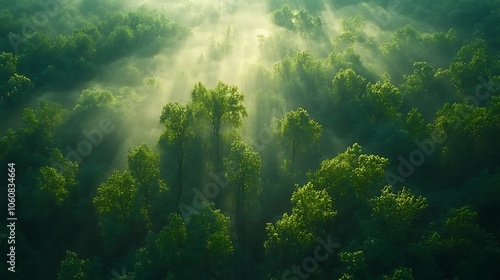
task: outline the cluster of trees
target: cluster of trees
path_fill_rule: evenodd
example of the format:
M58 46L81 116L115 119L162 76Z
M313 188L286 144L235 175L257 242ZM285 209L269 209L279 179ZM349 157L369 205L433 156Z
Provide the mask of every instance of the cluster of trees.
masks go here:
M93 78L111 61L132 55L149 56L187 35L187 29L166 19L161 13L142 8L133 12L104 12L123 9L117 1L84 1L78 6L68 6L65 25L50 23L60 35L41 31L19 46L18 54L4 38L0 40L0 106L8 118L0 140L0 164L16 162L16 195L18 219L16 250L19 256L15 275L2 268L1 279L162 279L496 279L500 277L499 212L500 151L497 147L500 128L500 69L498 39L487 29L494 25L497 11L483 20L471 17L477 25L471 31L455 20L442 20L443 30L426 34L410 24L397 29L386 39L367 36L367 21L361 16L343 18L338 34L326 34L317 13L330 3L347 6L347 1L295 1L287 7L288 1L269 1L269 20L281 28L269 36L259 36L261 62L251 66L236 85L213 81L194 83L185 102L158 103L128 80L110 89L96 88L79 89L82 82ZM130 145L123 162L115 162L120 146L126 146L133 107L151 106L159 110L154 123L141 123L142 127L161 127L152 144ZM17 15L36 11L31 0L1 10L0 32L7 36L23 26ZM65 88L77 88L81 93L75 103L40 101L17 112L45 89L55 90L62 101ZM230 26L223 41L207 47L216 61L234 47ZM291 43L304 36L320 47L308 51ZM495 3L482 0L478 7L461 13L478 15ZM400 11L403 16L411 14L411 2ZM460 1L460 7L468 7L468 1ZM8 245L3 241L0 248L4 252ZM377 57L376 64L366 57Z
M280 26L290 30L297 31L305 34L310 33L318 32L318 30L321 30L322 23L320 18L311 16L308 11L304 9L300 10L291 10L289 6L285 5L280 9L273 12L271 16L272 22L278 26Z
M25 104L29 97L43 91L50 90L72 89L78 84L91 80L106 72L106 65L115 60L135 54L146 56L153 55L166 46L187 37L188 29L169 20L162 14L143 8L131 12L113 11L115 3L102 3L92 8L69 5L64 6L58 2L45 5L31 1L20 1L6 9L0 10L4 23L0 32L1 63L2 67L0 95L0 107L4 110ZM83 1L83 5L90 1Z
M10 107L14 107L24 102L30 98L33 93L34 87L33 82L26 76L18 74L17 70L18 64L18 58L11 53L2 52L0 55L0 67L1 71L0 78L0 107L4 109Z

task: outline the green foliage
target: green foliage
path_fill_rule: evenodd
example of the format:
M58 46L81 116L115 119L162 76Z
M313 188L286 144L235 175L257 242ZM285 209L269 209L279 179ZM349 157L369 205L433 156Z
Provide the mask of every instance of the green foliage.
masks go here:
M364 44L371 45L374 43L372 37L368 37L364 31L366 23L364 17L359 15L343 19L342 18L341 25L341 32L332 39L336 49L341 50L345 49L345 48L354 46L354 44Z
M335 76L332 82L332 90L335 102L337 106L347 106L353 102L358 100L365 92L367 83L365 78L359 75L353 70L350 68L346 69L340 69Z
M35 110L26 107L23 112L20 133L38 140L35 144L41 146L49 146L49 143L53 141L55 131L63 122L68 114L68 111L64 109L61 105L53 102L45 101L40 101L39 109Z
M382 194L369 199L370 210L371 214L367 216L367 220L361 221L359 229L361 234L348 246L349 250L360 250L363 254L363 268L358 271L358 276L354 279L365 279L370 275L376 275L382 272L387 273L391 271L397 274L407 275L407 272L398 272L399 267L405 264L403 260L411 257L411 249L419 240L420 236L418 231L414 230L418 223L419 219L428 205L426 199L421 196L414 196L406 187L397 192L391 191L391 187L387 186L382 189ZM342 269L349 271L349 267ZM383 277L390 277L386 275Z
M291 201L294 205L291 214L286 213L274 224L268 222L266 226L267 236L267 240L263 243L267 253L270 257L276 258L283 264L289 264L300 259L302 255L306 252L317 237L324 234L323 229L325 225L335 217L337 213L333 208L333 204L332 199L325 190L316 190L312 183L308 183L301 187L297 187L295 191L292 195Z
M315 190L313 184L309 183L298 189L292 194L291 201L294 206L292 210L292 216L296 216L298 220L302 221L305 228L314 229L333 218L338 213L333 210L333 203L331 198L325 190Z
M188 239L194 241L191 243L193 247L192 252L197 252L201 258L197 260L200 261L216 263L225 258L229 257L234 254L233 239L230 229L230 218L221 213L221 211L217 209L213 209L213 205L208 205L205 210L196 215L191 216L189 221L188 230L190 233L190 238ZM216 268L209 268L212 270L216 271Z
M15 90L9 93L9 106L17 105L32 98L37 89L44 87L56 89L66 89L99 76L99 68L117 59L128 56L134 53L151 55L156 53L167 45L183 39L189 31L184 27L170 21L163 15L156 11L149 10L143 7L135 11L123 12L111 2L97 4L91 9L85 4L80 5L87 7L82 10L76 8L77 3L66 4L58 3L42 4L30 3L29 5L19 4L17 9L2 13L2 29L9 28L2 33L7 40L0 40L0 47L1 51L12 50L16 53L17 74L30 80L32 84L25 81L21 86L14 78L12 83L16 82ZM11 62L8 68L11 73L8 77L0 69L0 84L5 85L3 81L13 75ZM5 91L0 89L2 97L12 90ZM102 7L93 13L94 7ZM4 56L2 60L9 61L8 57Z
M99 186L97 194L93 201L98 213L102 217L112 217L120 222L126 222L132 213L133 201L137 191L134 178L132 176L128 171L123 172L115 171L111 175L104 183Z
M279 26L290 30L299 32L305 35L316 35L320 32L322 25L321 18L312 16L307 10L292 10L289 6L285 5L281 9L274 11L271 15L271 19L273 23Z
M393 32L392 37L392 41L381 46L381 49L384 55L398 55L396 54L402 55L408 57L413 46L419 45L422 41L422 35L411 25L408 24L404 26Z
M196 84L192 92L192 102L195 107L203 116L207 116L215 134L216 132L217 134L224 124L229 124L236 128L241 126L243 117L247 116L246 110L243 104L244 99L244 95L238 92L238 88L235 86L229 86L220 81L215 88L208 91L203 84L199 83Z
M132 243L136 243L145 230L148 218L146 213L142 210L141 203L137 203L137 185L134 178L129 171L120 172L115 170L98 188L96 196L92 200L94 206L97 211L99 221L99 225L104 242L104 250L105 254L111 256L123 250L123 244Z
M320 17L316 17L310 14L308 10L304 9L296 10L292 10L288 5L284 5L280 8L271 13L271 21L278 26L282 27L286 29L300 34L305 37L310 38L318 38L322 32L322 28L323 24Z
M500 182L500 174L498 170L494 172L490 172L483 170L477 177L469 179L464 188L461 190L464 204L468 204L477 209L478 215L478 219L486 230L497 236L500 232L500 228L496 226L499 223L487 223L481 221L492 221L500 219L492 214L498 211L498 202L500 199L500 189L497 187Z
M426 116L430 118L447 102L454 100L457 100L457 96L446 88L447 84L445 78L447 74L441 70L436 71L431 65L426 62L415 62L413 65L413 73L409 75L404 75L404 81L401 86L401 92L403 96L403 105L404 109L408 109L412 107L417 108Z
M238 91L237 86L230 86L219 81L215 88L209 90L200 82L195 85L191 94L191 102L192 102L196 117L208 119L208 125L215 138L215 160L217 165L219 165L221 160L221 148L220 137L221 129L239 128L242 124L243 118L247 116L247 112L243 103L244 99L244 95Z
M405 124L406 124L405 128L410 134L413 139L422 139L426 134L426 128L425 121L422 115L417 108L412 108L408 113L406 117Z
M450 218L447 219L444 225L447 233L451 238L447 241L451 244L448 245L454 245L451 243L458 242L463 242L460 236L472 236L481 232L481 229L478 228L477 221L477 213L469 207L463 207L459 209L453 209L449 211ZM474 245L471 243L466 244L460 244L463 245ZM471 240L468 241L471 242Z
M339 253L339 257L342 264L343 271L342 275L339 279L343 280L358 279L369 279L367 267L363 251L356 251L354 252L345 252Z
M314 17L306 10L299 10L294 16L294 20L296 27L298 30L311 31L316 31L320 29L322 25L322 23L320 17Z
M17 73L18 58L9 52L2 52L0 55L0 106L5 106L5 109L23 104L31 98L34 92L34 85L28 77Z
M165 125L166 130L164 132L167 140L173 143L176 143L179 147L187 141L194 136L193 127L193 121L194 121L192 109L189 105L182 105L178 103L167 103L163 108L162 113L160 117L160 122Z
M265 0L270 10L263 12L255 1L185 1L161 8L134 7L117 0L91 0L71 2L18 0L0 7L0 110L2 114L0 160L4 166L15 162L16 178L3 171L2 180L16 185L16 257L16 274L0 271L0 279L107 279L111 278L162 279L284 279L293 270L294 279L499 279L500 257L498 217L500 152L498 148L500 124L498 25L500 2L488 0L434 1L363 1L331 0ZM92 123L110 117L119 129L78 166L74 152L81 154L85 141L98 143ZM329 232L342 246L342 250L320 261L314 249ZM280 169L281 148L291 149L292 171ZM407 187L387 186L385 171L396 173ZM195 85L186 104L177 103L192 79L203 81ZM160 154L150 145L129 146L159 136ZM147 112L158 113L158 100L167 101L155 126ZM181 203L195 210L185 220L176 211ZM214 186L221 187L213 202L206 204L207 190ZM0 250L10 252L10 240L0 233ZM166 13L192 26L192 31L167 19ZM213 85L221 75L235 85L218 84L207 90L204 84ZM110 270L133 267L133 271L120 276ZM274 134L270 128L287 112ZM315 256L318 266L311 271L311 258ZM178 45L189 33L192 41ZM128 150L126 161L118 153ZM271 21L262 25L262 15ZM223 26L222 34L214 35ZM70 114L64 108L74 108Z
M226 176L233 188L233 193L236 203L236 220L238 223L243 221L243 216L253 210L254 210L255 201L261 190L261 156L256 152L252 151L251 147L244 142L236 141L231 145L231 149L227 158L224 159L224 163L225 169L229 171Z
M377 192L381 189L384 178L384 172L388 163L388 159L373 155L363 154L361 146L356 143L344 152L339 154L334 158L323 161L320 166L320 169L310 175L312 181L317 188L322 189L326 189L330 195L334 198L335 203L352 207L358 202L366 201L369 197Z
M187 148L194 136L194 114L191 105L182 105L178 103L167 103L163 108L160 118L160 122L164 124L165 129L160 137L159 144L164 151L171 151L169 144L174 146L173 153L177 157L178 180L179 188L177 196L178 203L183 195L183 169L187 151Z
M68 250L66 253L65 259L61 262L60 268L58 274L57 280L68 280L72 279L77 280L83 280L90 279L87 274L87 272L89 265L89 259L80 259L77 254L73 252Z
M111 91L107 90L96 90L89 89L83 90L77 101L77 104L74 109L75 112L87 115L90 115L107 111L111 111L115 110L117 103L116 97Z
M487 42L483 39L476 39L476 40L463 46L458 52L448 70L451 76L452 81L457 90L463 94L467 94L472 91L479 82L477 77L481 75L487 78L490 73L491 66L492 68L491 61L487 52Z
M316 143L320 139L322 132L322 126L309 117L308 112L302 108L298 108L297 110L288 112L282 120L278 120L277 125L277 132L281 140L286 144L291 146L292 154L292 166L295 159L297 151L305 151Z
M68 197L70 192L70 188L76 184L75 175L75 169L71 170L68 170L63 173L59 173L55 168L51 167L42 167L40 170L40 181L41 179L40 188L41 190L50 193L58 205L65 201Z
M384 83L379 81L376 84L368 83L366 93L361 99L362 107L369 124L375 124L391 120L396 120L401 118L400 109L402 101L402 96L400 90L385 79Z
M159 165L159 157L152 148L149 147L145 144L142 145L130 150L128 157L128 168L131 174L134 178L138 186L141 186L147 189L151 189L153 185L157 184L158 179L160 174Z
M294 14L290 7L286 5L285 5L279 10L277 10L272 13L271 18L274 23L279 26L284 27L288 29L294 29L295 27L293 20Z
M415 279L413 276L412 269L406 268L397 268L399 269L395 269L393 273L389 275L384 275L382 279L385 280L411 280Z
M15 74L8 80L7 85L8 91L6 96L1 97L6 99L8 104L11 103L16 104L20 104L28 100L31 96L33 94L34 86L30 79L22 75Z
M438 234L434 234L434 249L440 251L445 259L449 267L445 267L445 273L453 273L459 277L467 278L474 277L473 275L480 272L486 278L490 278L493 272L492 265L500 256L500 252L492 236L479 226L477 220L477 212L467 206L458 208L450 209L443 220L441 232Z
M205 206L203 210L190 216L187 222L177 213L169 214L168 223L158 234L149 233L146 246L137 251L135 266L136 275L142 279L159 279L168 275L178 277L182 279L208 279L208 276L215 278L228 277L228 260L234 254L233 239L230 227L230 219L210 204Z
M500 41L497 35L499 30L497 23L500 18L500 9L490 10L490 14L484 17L482 22L477 24L475 27L474 35L476 35L476 37L483 38L488 41L488 45L493 46L498 46Z
M325 62L328 68L329 75L336 76L338 72L344 69L344 72L351 68L355 72L364 76L369 73L367 72L366 67L361 61L361 56L351 47L350 47L340 52L331 52L328 56Z
M472 175L476 175L485 168L490 168L496 164L496 158L495 140L497 136L493 131L496 131L500 125L497 106L499 99L494 96L489 102L487 107L476 107L467 103L461 103L447 104L438 112L437 117L433 123L429 124L429 129L432 133L433 139L438 143L444 143L440 148L440 159L447 167L446 172L456 174L454 180L459 180ZM465 166L461 164L463 162L468 162L469 164Z
M106 44L109 49L112 50L118 51L118 55L122 55L130 51L130 46L134 38L133 32L129 26L119 25L118 24L108 36Z
M273 70L273 75L278 93L281 93L287 102L287 107L290 108L314 106L317 105L315 98L311 98L311 93L315 92L320 96L326 92L328 83L324 66L321 60L316 58L308 51L298 51L293 54L289 54L280 62L274 65Z
M11 53L7 52L2 52L0 55L0 80L2 85L6 83L17 71L17 58Z
M130 149L128 156L128 169L135 181L137 188L137 193L135 198L137 206L146 218L157 224L164 218L164 212L162 199L164 198L163 193L169 189L160 177L160 160L159 156L154 149L144 144L143 145Z
M370 199L369 202L372 208L372 217L377 224L390 226L394 235L393 238L397 239L403 237L410 229L412 224L418 217L424 209L429 206L428 205L425 197L420 196L416 197L406 188L404 188L400 191L396 193L392 192L390 185L383 188L380 196Z
M156 241L157 248L160 253L162 253L160 257L161 263L168 264L172 267L174 267L181 264L181 257L185 254L182 250L188 241L188 237L187 226L185 222L180 215L175 213L171 213L168 218L168 224L159 232L158 237Z
M415 148L415 140L421 141L421 140L426 138L413 138L409 131L413 131L412 129L408 129L403 120L394 120L394 122L386 122L373 127L373 136L370 136L370 143L366 146L370 147L370 153L378 155L389 159L393 163L399 156L404 155ZM422 132L426 132L426 128L424 124ZM392 181L388 181L390 184Z

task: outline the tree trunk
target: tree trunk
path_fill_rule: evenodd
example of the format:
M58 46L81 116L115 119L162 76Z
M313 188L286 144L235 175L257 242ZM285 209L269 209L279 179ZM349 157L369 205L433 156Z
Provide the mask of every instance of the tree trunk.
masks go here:
M215 153L216 159L215 157L216 163L216 168L221 170L222 166L220 151L220 140L219 129L215 128L214 130L215 138Z
M177 204L178 206L181 202L181 200L183 193L183 168L184 154L182 145L180 142L179 149L178 168L178 177L179 183L178 181L179 187L179 188L177 196Z
M236 227L238 236L242 237L242 228L243 230L242 223L242 207L243 199L242 194L243 192L244 182L239 182L236 196Z
M293 174L294 164L296 153L296 146L297 144L295 138L292 143L292 156L291 171Z

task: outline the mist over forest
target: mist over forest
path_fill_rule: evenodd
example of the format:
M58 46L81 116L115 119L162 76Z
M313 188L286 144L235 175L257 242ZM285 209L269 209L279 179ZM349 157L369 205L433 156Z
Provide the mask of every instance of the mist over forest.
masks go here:
M153 280L231 279L266 280L319 280L500 279L500 79L500 0L364 0L154 0L132 1L104 0L0 0L0 146L1 210L0 251L3 256L0 279Z

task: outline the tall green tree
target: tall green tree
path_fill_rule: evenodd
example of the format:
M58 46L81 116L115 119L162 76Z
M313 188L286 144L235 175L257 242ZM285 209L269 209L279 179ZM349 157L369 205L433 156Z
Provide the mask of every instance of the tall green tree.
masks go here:
M152 147L150 147L145 144L130 149L128 157L128 169L135 181L137 188L137 195L135 199L138 207L144 212L150 222L160 222L164 208L162 204L162 194L167 189L166 185L160 177L160 161L159 156Z
M468 95L473 92L476 86L481 83L477 77L481 76L486 79L491 74L497 74L491 72L493 61L489 56L488 51L488 45L484 39L476 39L476 40L463 46L457 53L453 62L447 70L451 76L451 79L458 92L464 95Z
M360 113L359 115L360 101L361 97L365 94L367 82L366 79L351 68L340 69L335 75L332 81L331 90L327 96L326 104L330 105L326 110L325 117L327 120L332 118L331 125L336 128L337 133L350 133L353 124L360 121ZM339 64L341 65L345 63L333 61L335 67Z
M280 220L275 223L268 223L266 226L267 238L264 243L264 247L268 256L277 260L280 265L290 265L294 262L299 260L315 241L316 238L324 236L325 234L324 230L327 223L335 217L337 213L334 209L332 199L328 194L326 190L317 190L313 184L308 183L305 185L297 188L292 195L291 200L292 204L294 205L290 214L284 213Z
M112 112L116 110L118 103L117 97L110 90L87 89L83 90L80 96L77 101L77 105L75 106L74 111L79 114L83 114L85 116L96 114L102 114L104 110Z
M163 108L160 118L160 122L166 127L160 138L160 146L165 146L161 144L164 140L176 146L177 154L178 181L179 187L177 197L177 202L180 203L180 200L183 194L183 168L185 160L187 147L189 143L194 137L194 131L193 126L194 118L191 106L187 105L182 105L178 103L167 103Z
M281 9L275 10L271 15L271 19L273 23L286 29L294 31L299 32L303 35L310 35L317 34L321 29L322 23L320 17L315 17L310 14L308 10L303 9L299 10L292 10L288 5L284 5Z
M114 171L108 179L104 183L100 185L97 191L97 196L92 200L95 206L99 215L109 215L114 217L121 222L126 222L132 214L133 206L133 201L137 190L134 179L128 170L124 172Z
M396 59L407 59L411 57L414 58L420 54L414 53L411 52L416 49L416 46L421 46L422 40L422 34L411 25L407 24L393 32L391 41L380 46L381 50L384 55L393 57Z
M347 47L351 47L355 44L369 43L373 42L373 38L369 38L364 31L365 27L365 21L363 17L358 15L358 16L342 19L341 24L341 30L340 34L335 37L333 41L337 49L342 50Z
M403 76L404 80L401 86L401 92L403 96L403 108L407 110L413 107L418 108L423 115L430 118L447 102L458 101L457 97L452 88L451 82L446 82L447 72L442 70L436 71L428 62L415 62L413 65L413 73Z
M71 189L76 183L75 176L76 168L64 170L62 173L57 170L53 167L42 167L40 170L40 189L46 192L51 195L57 204L63 203L68 197Z
M295 26L293 20L294 16L294 12L292 11L288 5L285 5L281 7L281 9L274 11L271 15L271 19L273 23L277 25L291 30L295 29Z
M291 169L292 171L296 157L297 151L304 151L316 143L320 139L322 132L322 126L312 119L310 117L307 111L302 108L298 108L297 110L288 112L283 119L277 121L277 131L282 141L287 144L290 145L292 154L291 157Z
M2 52L0 55L0 106L6 106L6 109L17 106L28 100L33 94L34 89L34 85L31 80L27 77L18 73L17 70L18 58L11 53Z
M335 76L332 82L332 87L335 104L340 108L341 108L358 99L365 93L367 83L365 78L358 74L352 69L348 68L349 69L340 69Z
M17 104L27 101L30 97L34 95L33 90L34 92L34 85L30 79L24 75L14 74L8 81L7 83L9 90L7 94L7 98L11 100L12 103Z
M368 123L373 125L382 122L393 121L401 118L400 108L402 103L402 96L400 90L389 81L385 80L384 82L368 83L366 93L361 99L362 104Z
M417 108L412 108L408 113L406 116L405 124L405 128L409 133L413 139L421 139L425 136L427 131L424 118Z
M320 169L310 175L310 179L318 189L326 189L334 200L339 210L345 213L350 213L349 209L354 209L361 204L366 203L368 199L379 192L384 185L384 172L389 162L388 159L376 155L364 154L362 148L359 144L355 143L344 152L331 159L325 160L320 164Z
M177 279L234 279L230 273L230 259L234 254L233 235L229 218L214 208L213 204L206 204L201 211L190 216L188 220L184 220L178 213L171 213L168 218L168 224L158 233L149 232L145 246L136 251L135 271L138 278L148 280L161 279L168 276Z
M68 113L60 104L52 102L46 101L40 101L40 105L38 109L34 110L26 107L23 113L22 120L23 125L22 132L38 139L44 141L44 142L53 140L54 134L57 127L61 125Z
M106 181L101 184L97 190L97 194L93 199L93 203L97 211L101 232L104 242L104 250L107 255L112 256L120 252L123 248L124 244L137 243L140 233L144 231L144 226L145 219L135 203L137 194L137 188L135 180L129 171L120 172L115 170Z
M318 59L309 51L295 51L297 52L288 54L278 63L273 66L273 77L276 83L277 89L285 98L289 107L293 108L302 106L307 107L317 106L316 98L311 98L313 92L319 95L326 92L329 78L326 73L322 61Z
M195 85L191 95L191 101L197 113L201 115L200 117L207 117L215 139L215 157L217 165L221 165L221 130L227 125L237 128L242 125L242 119L247 116L247 112L243 103L244 99L244 95L238 91L237 86L230 86L219 81L215 88L209 90L200 82Z
M498 142L498 133L496 133L500 128L500 116L499 118L500 99L496 96L492 96L485 107L476 107L467 103L461 103L447 104L438 111L437 116L433 123L429 124L429 130L432 134L433 140L437 143L438 155L442 165L447 167L441 173L443 181L447 186L454 188L459 186L470 176L476 176L482 170L487 168L493 170L494 166L498 166L498 149L495 148ZM466 161L468 164L461 164Z
M17 57L12 54L13 53L7 52L3 52L1 53L0 54L0 80L1 84L0 89L3 89L3 87L8 80L17 72Z
M482 228L478 222L478 214L475 210L468 206L449 209L444 218L438 224L436 230L430 232L427 236L423 237L422 245L427 246L432 253L436 264L444 275L461 279L466 279L478 277L482 279L488 279L495 278L498 273L495 269L496 264L500 259L500 250L494 237Z
M372 211L371 217L374 225L378 226L390 225L391 229L391 234L385 233L386 237L390 239L393 243L404 242L409 236L409 232L415 224L414 223L428 206L427 200L425 197L413 195L410 190L404 187L401 191L395 192L392 191L390 186L386 186L382 190L380 195L369 200ZM385 232L383 228L380 228L381 231Z
M236 207L236 221L239 234L243 228L243 224L250 210L254 210L254 205L261 190L261 156L256 152L252 151L251 147L244 142L237 141L232 144L230 152L227 158L224 159L225 170L229 171L225 174L233 188Z

